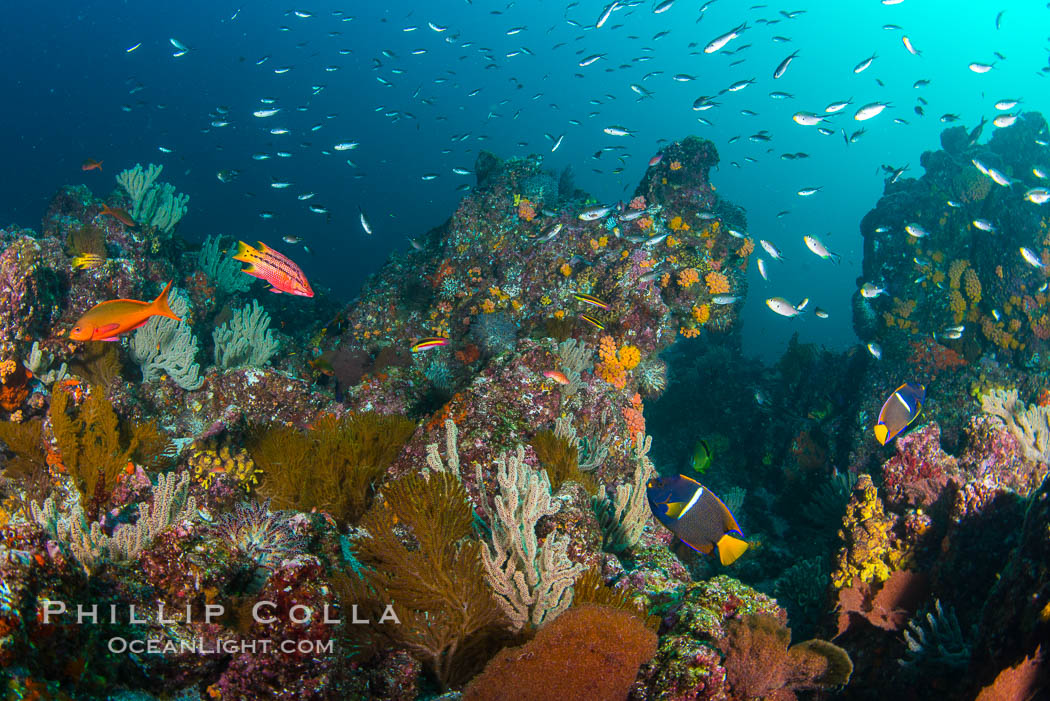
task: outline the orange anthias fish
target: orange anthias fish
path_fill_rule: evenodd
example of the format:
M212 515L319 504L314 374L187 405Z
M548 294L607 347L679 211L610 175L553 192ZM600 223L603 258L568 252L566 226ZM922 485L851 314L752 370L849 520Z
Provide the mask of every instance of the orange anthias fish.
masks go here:
M121 208L115 207L112 208L107 205L103 205L100 215L111 216L124 224L132 227L136 226L136 223L129 213L125 210Z
M313 297L313 291L301 269L291 260L260 242L258 250L239 240L237 253L233 259L249 264L242 272L261 279L271 284L270 292L283 293L308 297Z
M69 339L77 341L117 341L119 336L143 325L153 316L162 316L181 321L172 311L168 304L168 296L171 286L170 281L157 298L151 302L126 299L110 300L97 304L80 317L69 333Z
M102 165L103 161L98 161L91 159L86 159L81 166L82 171L99 170L101 173L102 169Z

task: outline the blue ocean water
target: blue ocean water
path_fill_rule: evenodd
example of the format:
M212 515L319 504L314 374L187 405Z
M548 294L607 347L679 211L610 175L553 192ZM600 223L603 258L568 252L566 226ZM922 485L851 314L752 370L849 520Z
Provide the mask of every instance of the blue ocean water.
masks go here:
M743 326L745 352L772 361L792 335L836 349L855 343L849 309L861 262L860 220L881 194L884 165L911 167L904 177L921 175L921 151L939 148L940 115L953 114L968 128L994 116L997 99L1023 99L1019 109L1046 111L1046 8L1042 3L862 2L815 1L790 5L678 1L657 15L655 3L623 3L600 29L595 26L606 2L490 2L276 3L191 0L177 3L53 2L9 7L0 45L7 102L0 151L8 176L0 193L0 222L37 228L51 195L64 184L84 182L99 196L115 188L114 174L138 162L164 164L163 177L192 198L178 232L193 241L214 233L276 243L284 235L301 236L313 253L284 245L313 281L349 299L390 253L449 216L473 177L456 175L452 168L471 169L481 148L503 157L539 154L554 172L572 165L578 185L604 203L627 199L661 143L694 134L713 140L722 158L711 178L721 194L747 210L750 236L775 242L789 260L768 263L768 282L752 268ZM772 296L810 300L830 312L830 319L775 317L762 302ZM828 137L792 121L795 111L822 112L829 103L847 100L853 104L830 117ZM811 255L801 240L814 234L843 258L838 266ZM705 55L706 43L745 21L749 28L719 51ZM852 118L858 106L877 101L892 106L865 123ZM799 54L779 81L772 78L775 67L795 49ZM713 96L720 106L698 113L691 106L700 95ZM103 160L103 173L79 171L86 158ZM375 231L365 236L358 221L365 211ZM718 95L733 82L755 79L743 89ZM982 75L967 68L973 61L994 66ZM848 146L842 136L862 128L867 132ZM602 130L614 124L632 133L613 137ZM860 74L852 68L874 53L878 57ZM253 111L280 107L273 117L254 118ZM219 171L240 171L238 178L220 182ZM790 92L792 99L771 100L770 91ZM810 186L823 188L808 198L795 193ZM926 100L924 117L914 112L919 96ZM783 160L781 154L799 152L810 158ZM358 147L337 152L335 144L359 143ZM907 36L919 55L907 51L901 37ZM578 64L596 53L603 56L586 67ZM749 140L764 129L770 141Z

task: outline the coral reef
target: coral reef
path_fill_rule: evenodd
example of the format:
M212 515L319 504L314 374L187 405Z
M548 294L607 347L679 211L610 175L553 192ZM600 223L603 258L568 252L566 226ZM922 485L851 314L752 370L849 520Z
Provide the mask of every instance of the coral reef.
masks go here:
M1025 146L1043 127L1033 114L981 144L958 131L946 130L941 150L924 155L925 176L896 179L860 227L865 241L864 277L892 293L852 300L857 333L883 346L883 359L793 341L771 368L743 357L738 329L748 265L756 248L743 211L716 195L708 175L719 159L711 143L694 137L668 142L622 205L603 208L537 157L505 160L479 153L476 180L449 220L386 262L345 307L320 288L311 300L246 296L249 281L213 235L198 250L173 226L186 205L153 167L126 170L123 189L104 203L83 186L60 189L44 217L42 231L0 229L0 669L16 694L88 697L144 695L314 699L548 696L721 701L802 696L972 698L984 688L1039 688L1039 644L1047 637L1046 510L1049 301L1035 268L1003 258L970 223L994 218L1003 241L1048 256L1038 207L1018 205L968 165L975 158L1021 178L1034 165ZM652 519L645 491L654 474L696 477L731 510L750 548L730 569L683 544ZM65 332L86 310L107 299L144 299L171 280L181 322L157 319L121 343L73 344ZM104 628L45 623L36 616L46 600L146 610L147 622ZM905 380L927 386L921 416L886 446L870 430L887 396ZM119 655L105 649L108 635L137 640L238 644L229 652ZM294 647L267 653L245 645L262 638ZM931 233L923 239L898 234L912 222ZM224 612L210 621L197 615L212 605ZM202 372L198 352L215 359ZM274 616L256 621L257 605Z

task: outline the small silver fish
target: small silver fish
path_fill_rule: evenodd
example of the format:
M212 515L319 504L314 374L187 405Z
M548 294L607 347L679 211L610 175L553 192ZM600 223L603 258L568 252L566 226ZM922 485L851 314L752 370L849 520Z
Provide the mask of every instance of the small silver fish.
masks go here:
M760 238L760 244L765 251L775 260L782 261L785 259L777 247L769 241Z
M554 227L539 239L542 242L546 242L554 239L558 234L562 230L563 226L561 223L556 223Z
M1025 261L1034 267L1039 268L1045 267L1044 264L1036 254L1031 250L1025 247L1020 247L1020 252Z
M885 289L867 281L861 286L860 291L863 298L874 298L886 293Z
M612 206L599 206L586 209L578 215L578 218L583 221L592 221L603 218L608 215L612 208Z
M882 358L882 350L880 345L875 342L870 342L865 345L870 354L878 360Z
M725 305L732 304L739 301L740 297L738 295L721 294L715 295L710 300L717 305Z
M1050 201L1050 190L1044 187L1036 187L1026 191L1024 195L1024 199L1032 203L1039 205L1045 204L1046 202Z
M765 262L763 258L759 257L757 259L757 267L762 279L768 281L767 272Z
M776 314L790 318L796 316L801 312L798 309L785 299L781 297L772 297L765 301L766 305Z

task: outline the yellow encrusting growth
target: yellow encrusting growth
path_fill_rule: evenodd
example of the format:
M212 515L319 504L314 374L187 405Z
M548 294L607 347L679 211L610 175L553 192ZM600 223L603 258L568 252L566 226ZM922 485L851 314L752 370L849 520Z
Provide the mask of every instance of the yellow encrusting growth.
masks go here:
M869 583L880 583L888 579L891 573L903 565L906 554L893 532L895 518L886 514L876 488L869 474L860 474L849 503L839 535L844 543L836 558L836 567L832 575L832 583L837 590L852 586L856 578Z

